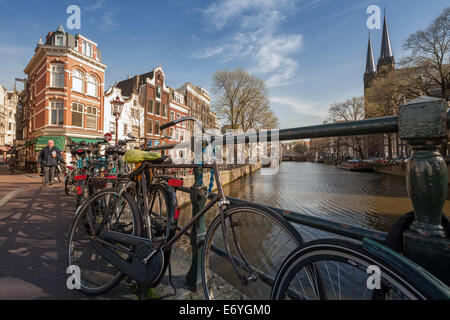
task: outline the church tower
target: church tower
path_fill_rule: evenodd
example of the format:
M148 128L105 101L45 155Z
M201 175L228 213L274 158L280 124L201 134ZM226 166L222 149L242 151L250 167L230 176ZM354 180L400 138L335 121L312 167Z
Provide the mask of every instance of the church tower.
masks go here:
M381 72L381 73L394 71L395 65L395 60L392 51L389 34L386 17L386 14L384 14L384 18L382 38L380 56L377 65L377 72Z
M373 55L370 35L369 33L368 45L366 63L366 67L364 75L364 90L366 90L369 86L371 81L376 77L376 73Z

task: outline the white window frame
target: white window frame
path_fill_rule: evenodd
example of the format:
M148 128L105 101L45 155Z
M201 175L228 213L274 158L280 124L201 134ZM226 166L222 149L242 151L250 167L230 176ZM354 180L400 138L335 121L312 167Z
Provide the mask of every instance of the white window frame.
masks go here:
M77 102L73 102L71 112L72 110L72 127L79 128L84 128L84 116L85 106L82 104ZM79 114L81 114L81 126L75 125L73 119L74 113ZM77 109L79 109L79 107L81 107L81 111ZM76 108L73 107L77 106L76 107Z
M97 130L98 126L98 112L97 107L91 106L87 106L85 110L86 116L86 129L93 130ZM95 128L90 128L88 125L89 121L87 120L94 118L95 118Z
M58 88L64 88L65 84L65 65L61 63L56 63L58 64L52 64L51 67L51 87ZM57 74L59 82L57 83L56 84L57 79L55 77ZM61 82L62 79L62 84Z
M87 79L87 86L86 91L87 95L94 97L98 97L99 86L99 82L97 78L95 76L88 74ZM91 91L92 90L90 90L94 85L95 91L93 95Z
M64 122L64 100L58 99L54 100L51 100L50 105L51 112L50 113L50 125L59 127L63 126ZM58 110L57 115L56 124L53 124L53 110ZM60 121L58 120L63 120L61 121ZM61 117L62 119L59 118Z
M55 45L58 46L64 46L64 36L62 35L57 35L55 38ZM58 43L58 40L61 40L61 44Z
M84 93L85 89L85 75L82 71L78 69L74 69L72 77L72 91L78 92L80 93ZM75 87L75 80L80 80L81 82L81 90L79 90L76 88Z

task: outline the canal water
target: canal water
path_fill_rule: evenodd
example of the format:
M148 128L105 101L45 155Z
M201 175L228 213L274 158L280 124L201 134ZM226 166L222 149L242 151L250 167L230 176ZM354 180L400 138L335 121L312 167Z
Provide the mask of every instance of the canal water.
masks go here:
M367 227L387 232L394 221L403 214L413 210L407 194L405 178L401 177L376 173L365 173L351 172L329 165L304 162L283 162L280 166L278 173L271 175L264 175L263 169L230 184L224 187L225 194L229 196L322 218L344 223ZM242 219L243 223L238 226L237 230L240 247L250 261L254 261L268 278L274 279L282 263L290 252L295 248L291 243L286 247L285 241L278 238L278 233L269 226L259 225ZM261 281L253 282L250 288L242 287L230 265L224 262L224 258L213 254L209 259L209 265L213 273L237 290L251 298L265 299L269 296L271 287ZM321 238L344 238L319 230L293 224L305 241ZM183 209L179 224L183 225L190 220L192 207L188 206ZM188 237L183 237L178 244L190 253L191 249ZM352 289L357 282L347 282L351 277L342 282L343 290ZM217 208L206 215L206 225L208 226L217 213ZM332 280L345 272L332 270L327 274ZM448 216L450 212L450 201L446 201L444 212ZM361 274L360 284L365 284L367 276L364 270ZM223 246L223 237L214 243L217 247ZM268 251L272 258L266 261L265 257L269 256ZM248 225L254 226L251 232ZM272 256L273 251L276 255Z
M407 194L405 177L374 173L351 172L330 165L305 162L282 162L276 175L264 175L259 171L225 186L224 191L229 196L267 205L344 223L368 227L386 232L392 223L401 215L412 210L412 206ZM190 206L183 210L184 219L190 218ZM444 213L450 216L450 201L446 201ZM212 220L210 214L206 221Z

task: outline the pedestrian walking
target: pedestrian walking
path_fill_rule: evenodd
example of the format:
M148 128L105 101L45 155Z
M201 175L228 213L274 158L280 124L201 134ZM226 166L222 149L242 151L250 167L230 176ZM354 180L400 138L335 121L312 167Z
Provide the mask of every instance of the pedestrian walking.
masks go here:
M47 147L41 150L38 160L38 164L40 164L42 170L44 175L44 186L48 185L48 184L52 185L54 180L55 173L55 169L59 161L65 164L65 162L61 155L61 151L55 146L53 140L49 140Z

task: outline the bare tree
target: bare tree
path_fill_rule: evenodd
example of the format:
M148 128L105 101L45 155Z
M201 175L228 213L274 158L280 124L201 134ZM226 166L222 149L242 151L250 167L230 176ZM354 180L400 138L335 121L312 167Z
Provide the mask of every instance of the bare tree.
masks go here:
M394 72L386 73L385 75L374 80L366 92L366 117L372 118L377 117L381 117L397 115L400 106L409 98L411 98L411 92L406 85L402 84L402 80L396 75L398 74L395 70ZM389 158L392 158L393 151L392 140L392 133L387 134L388 140L388 154Z
M413 78L410 84L411 88L420 90L429 96L429 90L433 87L440 86L442 97L449 101L450 67L450 7L446 7L440 15L436 17L428 27L424 30L420 30L409 36L403 47L411 53L402 60L401 64L406 67L410 67L415 69L417 76Z
M329 109L329 113L330 117L333 122L342 122L355 121L364 119L365 114L364 105L364 97L354 97L343 102L335 103L331 105ZM364 155L362 145L362 136L352 136L350 137L342 137L336 138L336 144L339 150L339 145L343 144L348 148L352 149L360 155L360 158L364 158Z
M241 129L245 131L249 129L270 129L278 126L278 120L271 109L268 96L268 91L264 80L254 77L242 69L236 69L235 71L223 70L216 72L213 77L213 84L212 89L217 97L213 105L214 110L218 116L230 124L230 129Z

